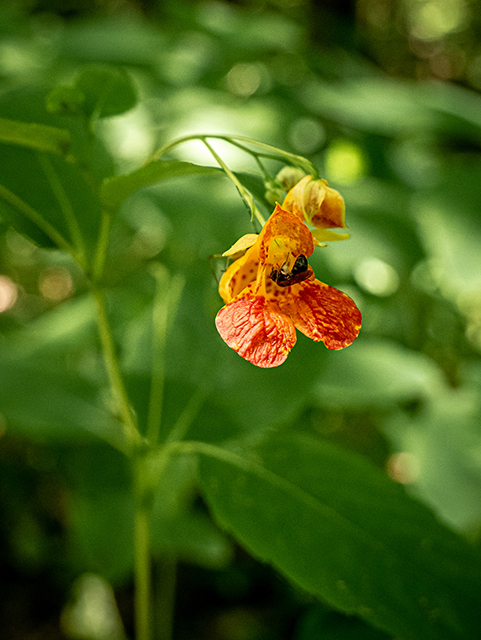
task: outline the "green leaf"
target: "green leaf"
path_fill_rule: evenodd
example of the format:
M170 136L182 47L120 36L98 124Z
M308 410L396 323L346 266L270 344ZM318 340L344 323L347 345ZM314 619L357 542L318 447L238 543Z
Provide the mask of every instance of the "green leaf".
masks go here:
M438 522L430 511L407 496L404 490L365 460L332 444L299 434L276 433L247 455L199 444L201 485L205 496L216 518L222 526L233 533L256 556L271 563L306 590L347 613L355 614L373 624L406 640L473 640L478 637L481 623L481 559L472 547Z
M0 118L0 141L9 144L14 144L48 152L64 155L68 152L71 142L71 138L70 134L67 130L43 124L21 122L4 118Z
M137 101L137 95L133 84L126 71L121 68L105 65L92 64L84 68L77 79L74 87L85 96L81 107L88 118L102 118L121 114L133 108Z
M170 161L162 160L155 160L130 173L117 176L105 180L101 189L101 199L104 206L110 210L114 210L128 197L140 188L153 184L160 181L167 180L177 177L189 175L220 173L220 168L197 165L192 163L174 160Z
M134 508L130 495L124 490L103 490L94 495L86 495L80 492L70 493L68 499L69 531L69 544L72 557L72 563L78 572L92 572L99 573L114 584L120 584L128 579L133 567L133 540ZM115 535L113 535L112 527L115 522Z

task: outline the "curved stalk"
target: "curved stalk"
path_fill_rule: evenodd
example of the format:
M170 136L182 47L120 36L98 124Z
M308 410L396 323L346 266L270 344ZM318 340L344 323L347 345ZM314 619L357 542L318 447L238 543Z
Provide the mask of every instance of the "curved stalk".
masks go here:
M150 546L149 511L146 493L146 477L145 458L141 457L136 461L135 476L136 507L135 513L135 618L136 640L152 640L152 607L151 598L152 588Z
M256 218L262 226L266 223L264 218L255 204L252 195L242 184L231 170L227 166L210 144L209 144L205 138L203 141L205 145L226 174L236 186L241 196L247 205L251 212L251 216Z

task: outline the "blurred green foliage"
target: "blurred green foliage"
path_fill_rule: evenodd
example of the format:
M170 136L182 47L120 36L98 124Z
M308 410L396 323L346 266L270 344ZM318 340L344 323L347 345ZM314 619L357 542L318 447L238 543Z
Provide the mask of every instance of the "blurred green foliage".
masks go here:
M275 639L418 637L473 639L480 608L473 546L479 547L481 519L481 115L478 3L465 0L407 2L310 3L306 1L248 2L51 2L37 1L0 4L0 419L1 576L0 633L5 638L119 638L132 636L133 501L131 471L124 456L118 416L112 409L86 275L66 253L55 249L49 230L55 227L70 247L80 235L86 260L93 258L101 225L100 202L91 196L89 180L104 184L103 204L121 205L113 223L103 285L130 398L142 424L147 418L152 364L153 261L186 282L167 342L163 424L209 446L237 440L248 450L287 483L310 470L315 496L356 523L338 539L335 524L308 537L294 525L318 520L308 509L297 515L295 499L281 528L277 519L279 498L250 461L243 471L201 454L200 473L188 455L172 459L152 503L152 543L155 565L166 582L172 557L180 561L176 632L178 638ZM138 170L154 151L178 136L200 132L245 135L307 157L345 198L351 239L316 251L311 260L318 278L349 293L365 317L361 336L347 351L331 353L301 336L285 364L274 370L258 370L224 346L213 321L221 303L208 261L253 228L234 187L214 169L197 169L185 163L214 164L200 144L186 143L169 156L173 173L152 164L119 185L117 176ZM326 593L317 582L333 550L383 612L362 612L352 595L330 581L340 565L325 575ZM295 546L319 549L307 570L301 552L283 571L301 587L294 587L251 558L212 522L204 499L218 519L253 554L280 566ZM124 624L111 615L102 627L85 631L71 612L99 597L108 610L112 585ZM454 610L433 634L413 613L425 587ZM356 527L382 539L389 548L368 588L360 567L373 551ZM236 149L218 144L219 153L238 174L257 171L254 162ZM391 630L393 602L402 601L406 614L389 634L331 608L336 607ZM387 474L429 508L455 535L414 502L397 502L399 486L382 484ZM299 457L298 466L275 458L281 442ZM29 214L36 209L46 212L47 227ZM263 492L267 509L249 499ZM402 589L411 581L417 604ZM74 582L95 573L101 582ZM10 193L22 198L25 216ZM431 536L440 547L427 548ZM289 534L279 540L277 527Z

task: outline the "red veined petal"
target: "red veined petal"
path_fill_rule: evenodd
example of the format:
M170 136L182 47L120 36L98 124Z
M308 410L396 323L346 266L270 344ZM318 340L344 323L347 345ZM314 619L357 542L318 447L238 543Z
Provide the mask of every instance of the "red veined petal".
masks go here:
M262 296L251 296L242 298L223 307L218 313L216 319L216 326L223 340L242 357L258 367L269 368L278 366L284 362L296 341L296 332L293 322Z
M323 341L327 349L338 350L347 347L357 338L361 327L362 316L355 304L346 294L316 279L312 281L306 281L290 287L290 295L279 300L280 307L283 312L290 316L297 329L316 342Z

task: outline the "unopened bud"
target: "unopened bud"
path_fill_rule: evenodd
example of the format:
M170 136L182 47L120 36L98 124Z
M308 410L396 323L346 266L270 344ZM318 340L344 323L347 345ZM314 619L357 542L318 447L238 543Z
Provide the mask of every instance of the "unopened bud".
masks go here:
M279 183L281 184L283 188L287 191L291 190L306 174L303 170L297 167L289 166L285 166L280 170L275 179Z
M312 180L312 176L307 175L288 192L281 207L297 215L306 222L320 229L341 228L346 228L345 221L345 201L339 192L329 186L327 181L323 179Z

